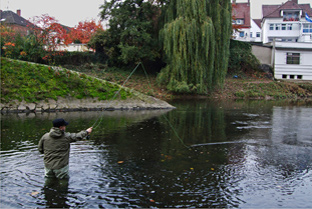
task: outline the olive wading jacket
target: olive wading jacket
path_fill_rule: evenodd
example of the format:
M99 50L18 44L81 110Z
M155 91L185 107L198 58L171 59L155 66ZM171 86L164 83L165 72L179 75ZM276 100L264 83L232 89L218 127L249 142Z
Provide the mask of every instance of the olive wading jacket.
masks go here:
M44 154L44 163L46 168L51 169L59 169L64 167L68 165L69 163L70 143L75 141L80 140L87 136L87 131L81 131L78 133L71 133L65 132L59 129L59 128L55 127L51 128L50 132L43 135L39 142L38 147L40 153Z

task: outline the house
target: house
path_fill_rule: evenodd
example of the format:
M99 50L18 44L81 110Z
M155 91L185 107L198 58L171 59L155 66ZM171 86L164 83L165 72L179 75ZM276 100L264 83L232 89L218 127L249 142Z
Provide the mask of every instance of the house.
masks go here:
M35 28L36 26L32 24L32 23L25 19L21 16L21 10L17 10L15 14L14 12L7 10L9 11L4 11L0 10L0 16L1 24L5 24L6 26L10 28L14 31L18 32L23 35L27 35L30 34L32 28Z
M312 22L309 22L306 17L312 16L312 10L309 4L298 4L298 0L290 0L280 5L263 5L262 8L263 12L262 25L263 43L272 47L271 58L272 63L271 64L274 68L274 77L277 79L312 80Z
M312 80L312 42L305 43L303 42L276 42L274 48L275 55L274 64L274 77L277 79L308 80Z
M236 3L236 0L233 0L232 7L232 21L233 27L237 30L233 31L233 39L241 41L250 41L250 30L251 26L250 9L250 4L249 0L248 1L247 3Z
M312 10L309 4L298 4L298 0L290 0L280 5L262 5L262 12L263 16L262 21L263 43L273 42L274 38L276 41L277 39L283 42L312 42L312 23L306 22L305 14L312 17Z

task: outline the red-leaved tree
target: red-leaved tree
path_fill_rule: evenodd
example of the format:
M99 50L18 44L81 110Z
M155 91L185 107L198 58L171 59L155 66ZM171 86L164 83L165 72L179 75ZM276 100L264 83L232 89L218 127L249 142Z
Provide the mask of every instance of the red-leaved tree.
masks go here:
M73 42L68 32L70 32L65 29L65 27L58 23L58 22L55 18L50 16L47 14L43 14L43 15L34 17L29 21L38 27L35 30L35 34L39 42L46 46L46 50L49 51L55 51L60 44L64 44L67 45Z
M92 35L98 30L103 30L103 28L100 22L100 20L97 24L95 20L87 21L79 22L77 26L76 26L72 29L70 34L71 38L74 42L79 42L85 44L89 42L91 38Z

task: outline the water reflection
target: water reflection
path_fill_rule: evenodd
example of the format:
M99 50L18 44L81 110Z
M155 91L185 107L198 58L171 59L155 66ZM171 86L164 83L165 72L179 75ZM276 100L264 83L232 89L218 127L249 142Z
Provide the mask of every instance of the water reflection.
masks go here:
M1 132L2 136L1 147L1 207L81 207L88 208L111 207L264 207L311 207L310 200L311 188L312 145L309 116L312 110L310 103L282 103L258 101L218 102L214 101L200 100L196 101L177 101L173 104L177 109L170 111L125 112L121 111L106 112L56 113L29 116L21 115L4 115L1 119ZM71 147L69 183L61 184L57 181L46 182L44 178L42 156L36 151L36 146L42 134L50 129L52 120L57 117L63 117L70 121L68 131L75 132L95 122L100 116L104 116L100 126L93 132L91 140L74 143Z
M64 179L60 180L55 178L45 178L45 183L43 188L43 192L44 198L46 202L46 207L49 208L70 208L70 205L68 205L68 185L69 181L68 179Z

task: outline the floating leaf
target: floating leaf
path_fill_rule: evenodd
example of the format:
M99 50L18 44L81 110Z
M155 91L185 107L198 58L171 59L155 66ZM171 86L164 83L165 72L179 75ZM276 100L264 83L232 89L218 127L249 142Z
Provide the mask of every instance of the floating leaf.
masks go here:
M35 196L39 194L41 192L39 192L35 191L37 192L33 192L29 195L34 196Z
M118 164L120 164L124 163L124 161L118 161Z

